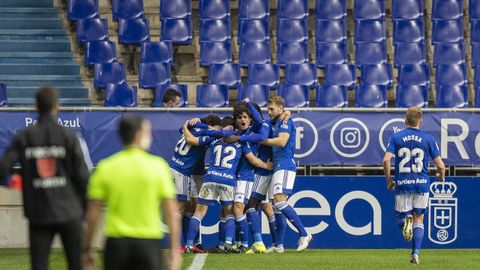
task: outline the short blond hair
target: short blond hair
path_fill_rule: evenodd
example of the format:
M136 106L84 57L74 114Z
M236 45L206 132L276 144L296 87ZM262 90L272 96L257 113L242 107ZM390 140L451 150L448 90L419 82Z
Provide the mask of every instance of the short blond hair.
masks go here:
M271 104L275 104L275 105L283 108L285 107L285 103L284 99L280 96L273 96L275 97L271 97L268 102L269 106Z
M410 107L407 111L406 113L405 122L407 126L415 127L418 126L422 118L422 112L420 108L418 107Z

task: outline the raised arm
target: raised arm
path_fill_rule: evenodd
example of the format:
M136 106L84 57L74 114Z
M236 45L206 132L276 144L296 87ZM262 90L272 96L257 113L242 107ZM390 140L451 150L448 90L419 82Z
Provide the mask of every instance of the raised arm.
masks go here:
M250 111L255 124L261 124L263 122L263 118L260 112L259 113L255 107L254 107L252 102L248 99L243 100L246 101L247 107Z
M264 162L253 154L253 153L249 152L251 153L246 154L245 157L251 165L255 166L256 167L268 170L272 170L273 168L273 163L271 162L266 163Z
M243 142L258 143L262 141L267 139L269 135L270 130L270 126L266 123L264 123L263 122L262 127L259 133L250 134L248 135L244 135L239 137L239 141Z
M200 145L200 142L198 137L196 137L190 132L189 127L189 121L186 121L184 124L183 129L183 133L185 137L186 141L189 145L198 146Z
M279 147L285 147L290 137L290 134L285 132L280 132L282 133L279 133L278 137L274 138L270 138L263 141L263 144L270 146Z
M394 190L395 186L395 182L392 180L390 168L390 161L393 156L393 153L389 152L386 152L383 159L383 168L387 183L387 188L390 190Z

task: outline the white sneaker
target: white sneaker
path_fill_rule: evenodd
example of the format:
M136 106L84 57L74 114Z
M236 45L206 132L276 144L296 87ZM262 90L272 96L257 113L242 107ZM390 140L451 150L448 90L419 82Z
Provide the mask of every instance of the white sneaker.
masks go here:
M304 237L300 237L300 238L298 242L297 252L300 252L304 250L308 247L309 243L312 239L312 235L310 234L308 234L308 235Z
M280 246L276 247L275 248L275 253L280 253L280 254L285 252L283 245Z
M272 246L267 249L266 248L266 253L274 253L275 252L275 248L276 248L273 244Z
M412 254L411 256L410 263L414 264L418 264L417 265L420 263L419 256L417 254Z
M407 215L405 221L403 228L403 236L406 241L411 241L413 236L413 228L412 230L413 222L413 216L411 215Z

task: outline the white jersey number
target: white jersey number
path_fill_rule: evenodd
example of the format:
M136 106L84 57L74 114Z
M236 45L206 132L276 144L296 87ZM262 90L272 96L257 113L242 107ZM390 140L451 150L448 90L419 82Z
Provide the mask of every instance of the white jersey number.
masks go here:
M186 155L189 151L191 147L191 145L187 144L186 139L183 135L175 147L175 152L182 156Z
M423 167L424 152L423 150L419 148L415 148L410 151L410 149L406 148L401 148L398 152L398 157L399 157L403 158L399 164L399 172L402 173L409 173L412 171L415 173L419 173L422 171ZM411 164L411 168L405 165L412 159L410 158L414 157L414 159L412 163Z
M231 169L233 165L229 163L229 162L235 158L236 154L236 150L234 147L230 146L225 147L222 152L223 145L217 145L213 150L216 156L214 165L218 167L220 166L229 169ZM222 153L227 155L222 160Z

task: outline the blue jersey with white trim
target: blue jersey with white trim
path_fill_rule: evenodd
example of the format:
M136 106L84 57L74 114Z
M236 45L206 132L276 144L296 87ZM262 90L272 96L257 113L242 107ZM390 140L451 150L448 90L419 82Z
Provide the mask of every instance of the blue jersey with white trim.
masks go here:
M204 183L210 182L214 182L231 186L235 187L237 178L236 174L240 159L241 155L243 154L244 148L243 144L239 143L235 143L231 144L225 142L221 139L214 139L210 138L208 142L210 150L210 163L207 171L204 178Z
M430 182L428 172L428 167L430 159L434 159L440 155L439 148L434 138L429 134L414 128L407 128L392 135L387 146L387 152L392 152L395 156L395 171L396 193L424 193L429 192L429 188Z
M205 153L205 146L193 146L188 144L185 137L182 132L182 135L175 147L175 151L173 156L169 162L170 167L175 170L187 176L191 176L193 170L197 164L197 163ZM193 128L191 131L194 136L198 136L201 130L197 128Z
M258 158L264 162L266 163L270 161L273 161L273 151L271 146L260 144L258 147ZM268 176L273 174L273 170L268 170L261 168L255 167L254 172L255 174L263 176ZM272 138L273 134L271 122L267 121L265 121L261 124L264 126L268 126L268 131L269 133L268 138Z
M237 175L237 179L245 181L252 182L254 181L254 166L250 164L250 163L245 156L249 153L251 153L256 156L258 151L258 144L254 143L249 143L247 142L243 144L243 154L241 157L238 168Z
M273 154L274 172L279 170L283 170L296 171L296 166L294 160L295 143L296 135L296 129L293 121L294 120L290 119L286 121L278 121L272 125L272 137L274 138L278 137L280 133L289 133L290 136L285 147L280 147L276 146L272 147Z

